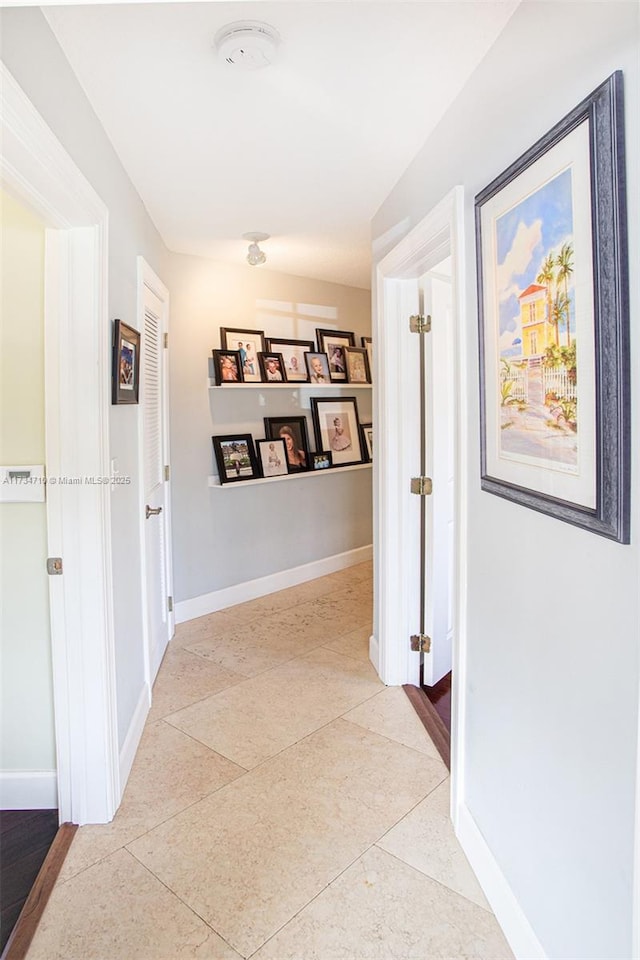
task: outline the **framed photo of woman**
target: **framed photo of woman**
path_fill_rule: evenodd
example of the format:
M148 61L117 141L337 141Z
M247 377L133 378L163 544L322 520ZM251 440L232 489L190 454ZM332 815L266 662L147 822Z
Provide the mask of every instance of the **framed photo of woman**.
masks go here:
M306 416L281 417L264 417L265 433L267 439L280 439L284 441L286 457L289 472L298 472L305 471L309 468L310 454Z

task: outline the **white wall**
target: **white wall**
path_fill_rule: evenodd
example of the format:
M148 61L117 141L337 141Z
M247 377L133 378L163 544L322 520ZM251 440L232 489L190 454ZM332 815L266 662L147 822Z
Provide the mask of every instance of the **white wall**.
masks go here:
M379 256L420 220L457 183L466 186L467 321L471 385L469 407L469 556L467 721L462 740L466 758L463 799L547 955L558 958L631 957L635 771L637 751L640 514L635 483L631 546L619 545L480 491L477 333L473 196L617 68L625 75L630 262L632 271L631 348L634 424L640 422L637 264L640 253L639 164L638 3L524 3L375 217L372 231ZM635 476L639 465L637 439L634 444Z
M0 778L11 771L14 780L21 771L26 774L21 792L21 806L37 801L28 797L29 772L51 772L52 784L56 767L52 688L52 675L47 576L46 503L0 503L0 730ZM4 465L44 464L45 460L44 407L44 225L12 198L0 192L0 462ZM13 800L3 794L3 804Z
M216 472L211 436L239 431L251 433L254 438L264 437L263 416L307 415L310 443L314 449L309 397L315 394L309 386L298 390L208 390L212 348L220 346L220 327L261 329L268 336L315 340L315 328L338 328L355 332L358 346L362 335L370 335L370 291L276 273L263 267L231 266L191 257L172 255L167 281L172 291L172 330L170 348L172 494L174 534L175 599L182 601L370 544L372 516L370 471L348 472L310 480L298 479L237 489L210 489L206 478ZM342 395L355 395L364 419L370 419L371 391L345 388Z
M160 277L164 279L166 250L144 207L41 12L35 7L0 10L0 54L4 63L109 209L109 320L118 317L136 326L136 256L141 253ZM132 484L116 486L112 498L113 573L119 742L122 747L144 684L143 650L141 641L140 570L141 561L138 537L137 407L113 406L110 419L110 448L121 474L132 478Z

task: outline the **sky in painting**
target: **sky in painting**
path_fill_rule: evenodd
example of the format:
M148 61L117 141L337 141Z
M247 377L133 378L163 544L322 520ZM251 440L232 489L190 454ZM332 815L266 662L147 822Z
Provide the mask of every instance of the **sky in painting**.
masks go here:
M558 253L563 243L573 241L572 175L570 167L554 177L502 215L496 221L497 283L499 303L500 356L519 355L521 338L519 296L528 285L535 282L545 258L551 252ZM571 300L571 279L568 293Z

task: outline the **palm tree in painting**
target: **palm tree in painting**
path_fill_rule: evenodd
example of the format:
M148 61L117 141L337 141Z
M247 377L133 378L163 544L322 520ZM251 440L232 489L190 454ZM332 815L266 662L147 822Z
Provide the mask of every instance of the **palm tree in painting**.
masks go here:
M559 343L559 330L557 322L554 319L552 301L552 288L555 278L554 268L556 264L553 254L549 253L544 260L539 273L536 278L536 282L546 287L547 311L547 319L549 323L554 323L555 329L555 340L557 346Z
M552 305L552 313L553 323L557 332L561 324L566 321L567 331L569 330L569 301L565 293L557 292Z
M568 284L570 276L573 274L573 247L571 243L564 243L556 259L556 264L558 268L557 277L557 281L558 285L563 284L564 290L563 294L566 312L567 347L571 347L570 318L570 304L568 292Z

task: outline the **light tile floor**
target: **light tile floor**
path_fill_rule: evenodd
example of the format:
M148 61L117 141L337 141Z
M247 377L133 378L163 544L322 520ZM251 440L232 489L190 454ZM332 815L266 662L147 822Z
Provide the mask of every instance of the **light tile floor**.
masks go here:
M153 704L120 810L111 825L80 827L28 954L30 960L239 960L429 960L433 958L507 960L511 953L455 837L448 816L449 782L445 767L401 688L384 688L368 660L372 599L370 564L361 565L179 626L161 667L154 689Z

